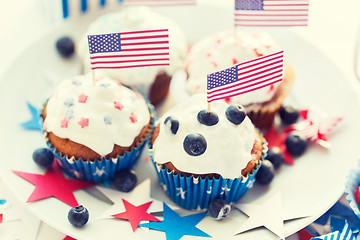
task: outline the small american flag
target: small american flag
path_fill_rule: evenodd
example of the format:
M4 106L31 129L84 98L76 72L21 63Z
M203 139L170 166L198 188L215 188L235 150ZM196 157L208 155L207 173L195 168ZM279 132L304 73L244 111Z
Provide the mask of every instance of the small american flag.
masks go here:
M227 69L207 75L207 100L209 103L213 101L235 96L256 90L273 84L282 80L283 76L283 51L281 51L276 53L261 57L239 64Z
M308 16L309 0L235 0L235 26L285 26L283 27L292 26L307 26Z
M169 40L168 29L162 29L160 30L150 30L127 32L98 35L89 35L88 38L90 58L92 69L103 69L126 68L154 66L168 66L170 61L169 56Z

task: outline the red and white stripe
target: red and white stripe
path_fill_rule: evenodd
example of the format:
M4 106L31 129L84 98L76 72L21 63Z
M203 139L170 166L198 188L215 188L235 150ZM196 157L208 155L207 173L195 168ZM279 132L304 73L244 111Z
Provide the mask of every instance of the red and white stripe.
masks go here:
M235 26L281 26L285 27L292 26L307 26L308 16L309 0L263 0L263 10L260 11L256 10L235 10Z
M153 66L166 66L170 64L169 51L169 38L168 29L163 29L159 30L150 30L127 32L120 33L121 43L121 52L108 52L91 54L90 61L93 69L106 69L127 68Z
M128 6L135 5L156 6L172 6L191 5L196 5L196 0L124 0L123 3L123 4Z
M283 51L272 54L264 56L239 64L238 65L238 81L225 85L217 87L207 91L207 101L210 102L221 99L228 98L243 94L257 90L281 81L283 78Z

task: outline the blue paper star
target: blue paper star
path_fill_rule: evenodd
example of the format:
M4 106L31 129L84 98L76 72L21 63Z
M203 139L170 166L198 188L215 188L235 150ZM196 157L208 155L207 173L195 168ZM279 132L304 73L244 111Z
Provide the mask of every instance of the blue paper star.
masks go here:
M182 217L180 216L166 205L167 204L163 203L164 215L164 220L161 222L153 222L141 224L138 226L146 227L152 229L166 232L166 240L178 240L185 235L193 236L206 237L212 237L195 226L206 216L206 212L194 214Z
M39 110L31 104L28 102L27 101L27 105L31 114L31 119L28 121L21 123L20 125L24 128L28 130L33 130L42 131L42 120L40 116L40 110Z

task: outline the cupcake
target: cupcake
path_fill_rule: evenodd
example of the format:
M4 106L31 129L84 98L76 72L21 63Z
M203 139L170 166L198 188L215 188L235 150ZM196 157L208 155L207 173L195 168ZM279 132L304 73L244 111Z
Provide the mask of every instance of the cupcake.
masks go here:
M154 118L152 108L141 95L107 77L100 77L94 82L90 74L66 79L62 81L44 107L42 113L45 136L48 146L54 153L61 167L76 178L96 182L102 182L112 178L117 170L125 168L131 168L137 161L148 139L152 135Z
M274 53L280 51L280 48L269 35L263 32L252 33L237 31L225 31L208 36L193 45L189 54L186 67L188 78L186 85L186 89L191 95L200 92L206 92L206 79L207 75L230 67L236 64L262 56ZM244 106L247 112L248 117L251 119L255 126L261 128L269 126L273 121L275 113L279 111L284 100L289 93L292 87L294 79L294 74L290 65L285 62L284 67L283 81L258 90L227 99L226 102L240 104Z
M224 101L212 102L210 114L206 109L206 96L202 94L195 94L166 113L159 121L154 133L150 154L161 184L168 195L174 202L186 209L206 209L215 198L225 199L228 203L235 202L251 187L256 173L261 165L267 150L266 142L255 128L246 114L244 108L239 105L229 105Z
M159 66L113 69L101 69L101 73L119 81L125 85L137 90L149 98L152 104L158 104L165 99L168 93L171 79L175 71L183 67L187 51L187 45L184 35L178 26L171 20L151 10L147 7L142 6L124 7L120 12L105 15L90 24L85 34L77 45L77 53L83 60L84 68L87 72L90 68L90 62L87 38L87 35L135 31L144 30L169 29L170 66Z

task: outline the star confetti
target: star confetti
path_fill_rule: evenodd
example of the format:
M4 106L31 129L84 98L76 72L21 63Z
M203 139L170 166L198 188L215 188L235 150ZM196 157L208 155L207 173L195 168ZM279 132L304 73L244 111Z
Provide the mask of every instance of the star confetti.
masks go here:
M153 213L158 212L162 212L163 210L162 202L161 202L150 197L151 183L150 179L146 179L141 183L136 186L133 190L127 193L125 192L120 192L116 190L109 188L97 186L96 188L101 192L114 203L114 204L99 216L96 218L99 219L113 218L113 215L127 211L122 200L123 199L135 205L140 205L146 202L152 202L148 209L148 212Z
M326 148L330 148L331 146L326 137L326 134L332 131L339 122L343 120L343 117L339 116L335 117L329 117L322 113L318 110L311 109L308 109L300 111L300 115L303 120L296 123L288 127L284 132L290 133L288 132L296 131L304 135L307 139L320 145Z
M82 128L89 126L89 119L87 118L82 117L78 123L81 127Z
M40 110L39 110L31 104L28 101L27 104L29 110L31 114L31 119L27 121L20 124L22 127L28 130L33 130L42 131L42 120L40 116Z
M56 161L54 161L53 165L46 171L44 175L35 174L23 172L15 171L13 170L14 173L24 179L35 185L35 189L34 190L26 202L32 202L51 197L54 197L67 204L74 207L79 205L73 194L73 191L89 187L94 185L94 183L79 181L80 180L69 179L65 178L61 170Z
M273 125L267 130L267 131L264 135L264 137L268 143L268 147L270 148L274 147L278 147L282 153L284 158L284 162L285 162L290 165L294 165L294 160L290 153L287 151L285 143L286 137L287 135L284 133L280 134Z
M163 231L165 232L167 240L178 240L185 235L193 236L206 237L212 237L195 226L206 216L207 212L204 212L190 215L181 217L164 203L163 202L164 216L164 220L161 222L152 222L139 225L145 227L156 230Z
M281 202L281 196L280 192L277 192L261 205L238 203L233 206L238 209L244 213L249 217L245 223L241 225L236 231L235 234L237 234L256 228L263 226L270 230L282 239L286 238L285 237L284 226L284 221L293 219L302 218L310 215L302 213L294 212L283 208Z
M86 102L88 98L88 96L83 93L80 95L79 94L78 101L80 103L86 103Z
M130 223L134 232L140 223L140 222L144 220L151 221L155 221L160 222L160 220L148 213L147 212L148 209L152 203L153 202L148 202L144 204L137 206L135 206L127 201L123 199L122 201L123 201L126 211L118 214L112 215L112 216L117 218L129 220Z

